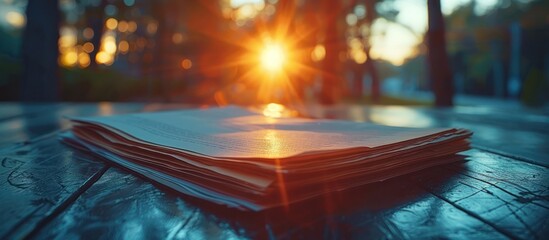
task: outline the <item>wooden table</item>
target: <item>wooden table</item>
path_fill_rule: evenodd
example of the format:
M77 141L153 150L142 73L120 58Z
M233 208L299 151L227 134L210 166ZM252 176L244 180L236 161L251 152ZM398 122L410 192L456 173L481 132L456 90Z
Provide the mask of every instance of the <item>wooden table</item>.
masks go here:
M497 109L485 107L459 107L448 109L349 106L311 107L307 114L314 117L337 118L399 126L425 127L434 126L470 128L475 133L472 143L474 149L463 153L464 161L429 169L390 180L294 205L289 208L256 213L243 212L214 205L179 194L96 157L63 145L55 138L58 132L69 127L64 115L103 115L187 107L179 105L123 103L57 104L35 104L1 103L0 108L0 239L37 238L129 238L134 239L177 238L189 239L268 238L398 238L445 238L498 239L502 238L547 239L549 234L549 112L545 110L532 110L519 108Z

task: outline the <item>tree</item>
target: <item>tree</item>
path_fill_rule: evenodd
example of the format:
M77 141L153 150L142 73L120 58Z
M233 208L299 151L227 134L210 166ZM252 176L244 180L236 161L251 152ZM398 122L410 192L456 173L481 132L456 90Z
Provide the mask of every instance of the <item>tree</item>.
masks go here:
M428 0L428 24L429 28L427 32L428 54L428 63L429 73L431 80L435 97L435 106L440 107L447 107L453 105L453 79L448 60L448 56L446 50L446 45L444 21L441 9L440 0Z
M320 102L323 104L333 104L337 100L338 100L341 93L342 80L340 76L341 62L339 59L339 53L345 50L345 45L342 30L339 26L341 20L337 18L344 10L343 4L338 1L332 1L328 0L322 2L321 11L321 16L324 16L321 20L322 31L324 32L324 40L326 52L323 69L324 73L322 77L322 86L320 96Z
M101 39L103 35L104 29L105 15L104 10L107 5L107 0L101 0L97 6L93 5L87 5L83 2L80 2L80 4L84 5L85 13L87 20L87 26L85 27L90 27L93 31L93 38L89 41L93 44L94 48L90 53L90 67L95 68L97 67L96 56L100 49Z
M353 0L346 3L341 3L338 1L332 1L328 0L323 2L322 14L324 17L322 26L325 34L326 56L323 69L326 73L323 77L322 91L320 101L325 104L330 104L337 100L342 93L342 75L343 71L341 66L340 53L344 53L347 47L345 37L345 28L341 27L342 23L341 18L348 12L352 12L359 2L364 2L364 6L366 11L365 18L359 23L370 27L378 16L375 6L379 0L373 0L361 1ZM366 61L362 64L354 62L350 63L354 72L353 87L352 93L356 96L362 96L362 77L364 73L369 74L372 81L371 90L371 94L372 102L379 103L380 97L380 79L376 68L374 59L370 55L372 48L370 42L370 32L365 35L355 36L361 39L364 45L364 51L366 55Z
M23 34L22 55L24 68L22 82L22 94L21 99L24 101L53 101L58 100L59 95L58 70L58 46L59 32L60 12L58 8L58 0L29 0L26 11L27 21L27 25Z
M367 38L367 43L365 51L367 58L366 63L365 61L366 68L370 75L372 81L371 86L371 96L372 102L376 104L380 102L381 95L380 88L380 81L376 67L374 61L371 57L371 51L372 47L370 43L371 31L367 31L369 32ZM371 27L377 15L375 9L375 5L378 1L366 1L366 12L367 10L366 19L366 23Z

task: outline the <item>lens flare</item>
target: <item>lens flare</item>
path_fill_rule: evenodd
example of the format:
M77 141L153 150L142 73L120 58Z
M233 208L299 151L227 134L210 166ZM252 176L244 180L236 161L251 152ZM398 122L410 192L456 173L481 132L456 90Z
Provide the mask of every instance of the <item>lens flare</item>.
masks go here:
M253 28L252 34L233 34L234 28L229 28L214 31L212 27L204 27L204 22L193 22L189 24L189 28L208 36L211 36L220 42L220 49L224 44L236 46L235 51L230 51L222 57L213 52L202 58L208 60L208 66L200 66L199 70L214 75L224 70L232 73L226 77L231 79L232 84L227 85L223 91L223 95L216 94L216 101L223 103L227 100L238 102L245 102L252 101L256 104L280 103L293 107L300 106L306 98L310 98L313 81L326 74L315 61L321 61L326 55L326 49L323 42L320 42L313 55L312 51L315 46L311 46L308 39L317 37L321 29L321 24L309 26L294 25L295 21L294 15L297 4L291 4L291 0L284 3L280 0L276 7L276 15L268 18L274 11L275 6L268 4L259 8L262 12L249 27ZM233 20L236 28L245 26L239 24L242 19L236 19L234 8L230 7L223 11L223 17ZM266 111L267 115L279 116L276 110L271 107ZM246 86L243 91L234 91L231 86L238 85ZM270 7L272 12L268 13Z
M271 71L280 71L283 67L285 62L285 58L286 58L284 49L278 44L269 44L265 46L261 53L260 60L260 61L262 65L266 70Z

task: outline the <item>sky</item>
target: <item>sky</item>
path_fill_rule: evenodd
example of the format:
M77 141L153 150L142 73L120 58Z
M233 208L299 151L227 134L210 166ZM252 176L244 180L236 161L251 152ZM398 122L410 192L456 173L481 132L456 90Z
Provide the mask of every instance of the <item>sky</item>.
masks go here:
M406 58L413 56L416 53L417 45L423 41L423 36L427 29L427 23L428 17L426 0L394 0L395 7L399 12L396 18L397 23L393 23L382 20L375 21L373 27L373 36L370 42L372 45L372 56L375 58L380 58L388 61L396 65L402 64ZM444 15L448 15L461 6L469 3L473 0L441 0L441 9ZM510 0L476 0L475 13L481 15L494 8L500 1L505 2Z

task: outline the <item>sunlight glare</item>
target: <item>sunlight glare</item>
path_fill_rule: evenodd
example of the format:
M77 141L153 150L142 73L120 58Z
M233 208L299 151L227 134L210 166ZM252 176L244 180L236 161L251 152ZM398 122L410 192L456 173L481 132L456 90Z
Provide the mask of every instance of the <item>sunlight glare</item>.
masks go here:
M285 107L283 105L275 103L270 103L264 108L263 113L263 115L267 117L274 118L279 118L283 116L283 112L285 111Z
M281 70L284 64L285 60L285 54L284 50L280 45L276 44L270 44L266 46L265 47L261 53L260 60L262 65L266 70L273 71L277 71Z
M372 58L377 59L383 59L388 61L395 65L399 66L403 64L407 58L413 57L417 52L417 47L423 40L422 35L415 35L410 31L401 25L387 21L383 19L377 19L372 26L372 35L369 41L372 46L371 52L370 53Z

